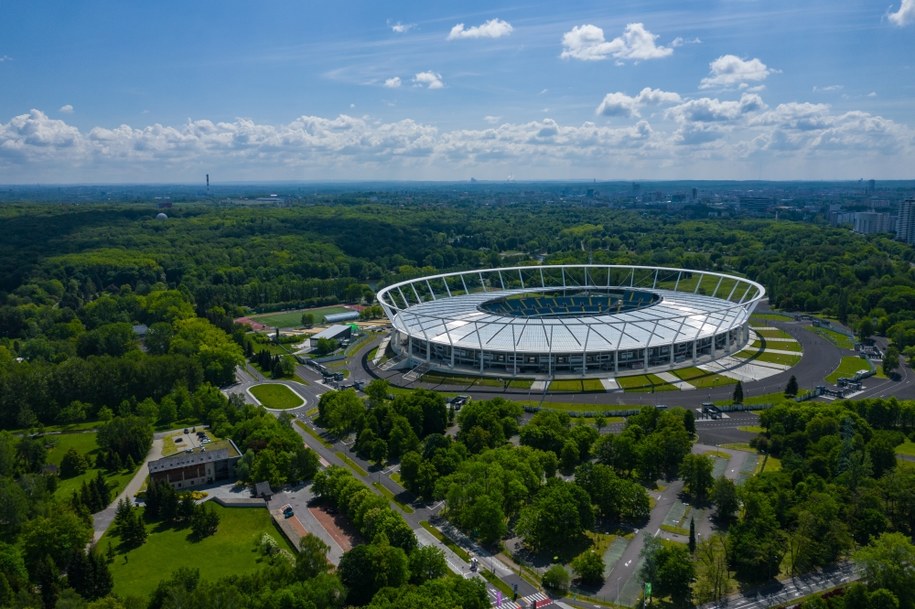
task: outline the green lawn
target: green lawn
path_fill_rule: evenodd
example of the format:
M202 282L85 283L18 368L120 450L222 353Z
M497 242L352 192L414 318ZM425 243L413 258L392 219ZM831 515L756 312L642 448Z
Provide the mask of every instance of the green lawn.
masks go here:
M712 373L693 367L672 370L673 374L682 380L698 388L708 388L736 384L737 380L720 375Z
M63 457L70 448L74 448L81 454L85 456L97 449L96 438L96 432L82 432L78 433L69 433L53 434L44 436L45 441L48 448L47 462L59 466Z
M899 455L915 456L915 442L907 439L903 444L898 445L895 449L895 453Z
M54 496L57 500L69 500L73 493L78 491L84 481L89 481L95 478L98 472L102 471L114 497L122 491L133 476L134 472L121 471L110 475L104 470L100 470L94 467L97 448L95 432L79 432L56 434L45 436L45 440L49 446L48 451L47 462L59 466L63 457L70 448L75 448L78 452L86 457L90 466L88 470L81 475L72 478L59 480Z
M836 383L840 377L851 378L857 371L864 370L870 370L870 364L865 360L856 356L844 356L841 360L838 366L826 379L829 383Z
M522 406L529 406L540 407L546 410L552 410L578 412L585 412L606 413L611 414L623 410L637 410L640 406L624 405L590 404L563 402L534 401L522 400L515 402Z
M846 334L828 328L811 326L805 329L820 336L828 340L840 348L851 350L854 349L854 339Z
M784 331L776 328L769 329L765 329L758 327L751 328L758 334L766 338L792 338L791 335Z
M323 323L323 317L329 314L342 313L352 311L342 306L332 306L310 309L303 309L255 315L250 316L251 319L260 323L278 328L301 327L301 318L303 313L308 312L313 313L315 324L319 324Z
M677 388L654 374L648 374L646 375L622 376L615 379L620 387L626 391L643 392L677 391Z
M735 357L748 359L753 358L757 361L780 364L790 366L794 366L801 360L801 356L778 354L766 352L761 353L757 350L752 350L748 349L737 353Z
M801 345L796 341L783 341L767 340L765 344L765 348L770 349L796 352L800 354L803 350ZM758 350L763 348L764 345L759 340L755 340L750 344L750 348Z
M256 385L250 388L250 392L265 407L271 409L285 409L296 408L300 406L304 403L302 399L290 389L284 385L271 383Z
M605 390L599 379L558 379L550 382L549 389L551 391L586 392L601 392Z
M788 315L777 313L754 313L751 317L751 322L768 321L792 321L795 319L793 317Z
M217 533L198 542L190 541L190 528L157 530L157 525L148 525L149 537L143 545L124 554L117 554L110 568L114 581L114 593L123 596L139 596L145 599L161 580L169 578L173 571L180 567L198 568L202 579L212 580L222 577L251 572L257 569L262 558L254 545L264 532L269 533L284 548L295 553L293 548L275 526L269 513L265 508L225 508L211 502L209 506L220 516L220 524ZM98 547L104 552L110 538L116 550L119 542L105 534Z

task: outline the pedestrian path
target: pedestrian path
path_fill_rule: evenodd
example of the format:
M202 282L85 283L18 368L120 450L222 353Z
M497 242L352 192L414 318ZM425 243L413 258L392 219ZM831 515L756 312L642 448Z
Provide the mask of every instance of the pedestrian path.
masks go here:
M544 593L539 592L520 598L516 601L511 600L510 596L506 598L502 593L488 586L487 591L492 601L492 606L502 609L533 609L553 605L553 600Z
M616 391L620 389L619 385L615 378L603 378L599 380L606 391Z
M697 388L694 385L682 380L675 375L669 372L659 372L655 374L663 380L676 387L680 390L693 390Z

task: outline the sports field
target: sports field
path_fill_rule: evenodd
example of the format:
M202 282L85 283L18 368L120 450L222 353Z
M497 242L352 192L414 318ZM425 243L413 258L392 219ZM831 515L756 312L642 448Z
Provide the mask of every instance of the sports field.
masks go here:
M250 316L249 318L259 323L277 328L302 327L301 319L303 313L308 312L312 314L316 325L323 322L323 316L331 314L349 312L353 310L342 306L331 306L325 307L268 313Z

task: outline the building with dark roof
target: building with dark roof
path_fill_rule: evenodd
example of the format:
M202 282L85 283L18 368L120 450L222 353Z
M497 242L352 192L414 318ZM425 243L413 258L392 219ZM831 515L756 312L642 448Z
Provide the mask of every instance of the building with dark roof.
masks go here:
M150 481L166 482L176 489L181 490L219 481L233 479L235 475L235 466L241 456L240 452L233 442L229 439L197 447L153 461L148 464Z

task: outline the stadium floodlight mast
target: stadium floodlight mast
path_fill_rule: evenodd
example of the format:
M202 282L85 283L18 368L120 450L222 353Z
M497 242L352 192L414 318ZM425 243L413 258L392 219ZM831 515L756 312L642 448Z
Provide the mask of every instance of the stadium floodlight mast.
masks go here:
M764 286L745 278L715 272L651 266L581 264L577 265L547 265L481 269L428 276L395 283L382 289L377 297L393 327L391 345L402 365L444 372L499 377L553 378L557 377L602 378L663 371L711 362L744 349L750 339L748 319L765 295Z

